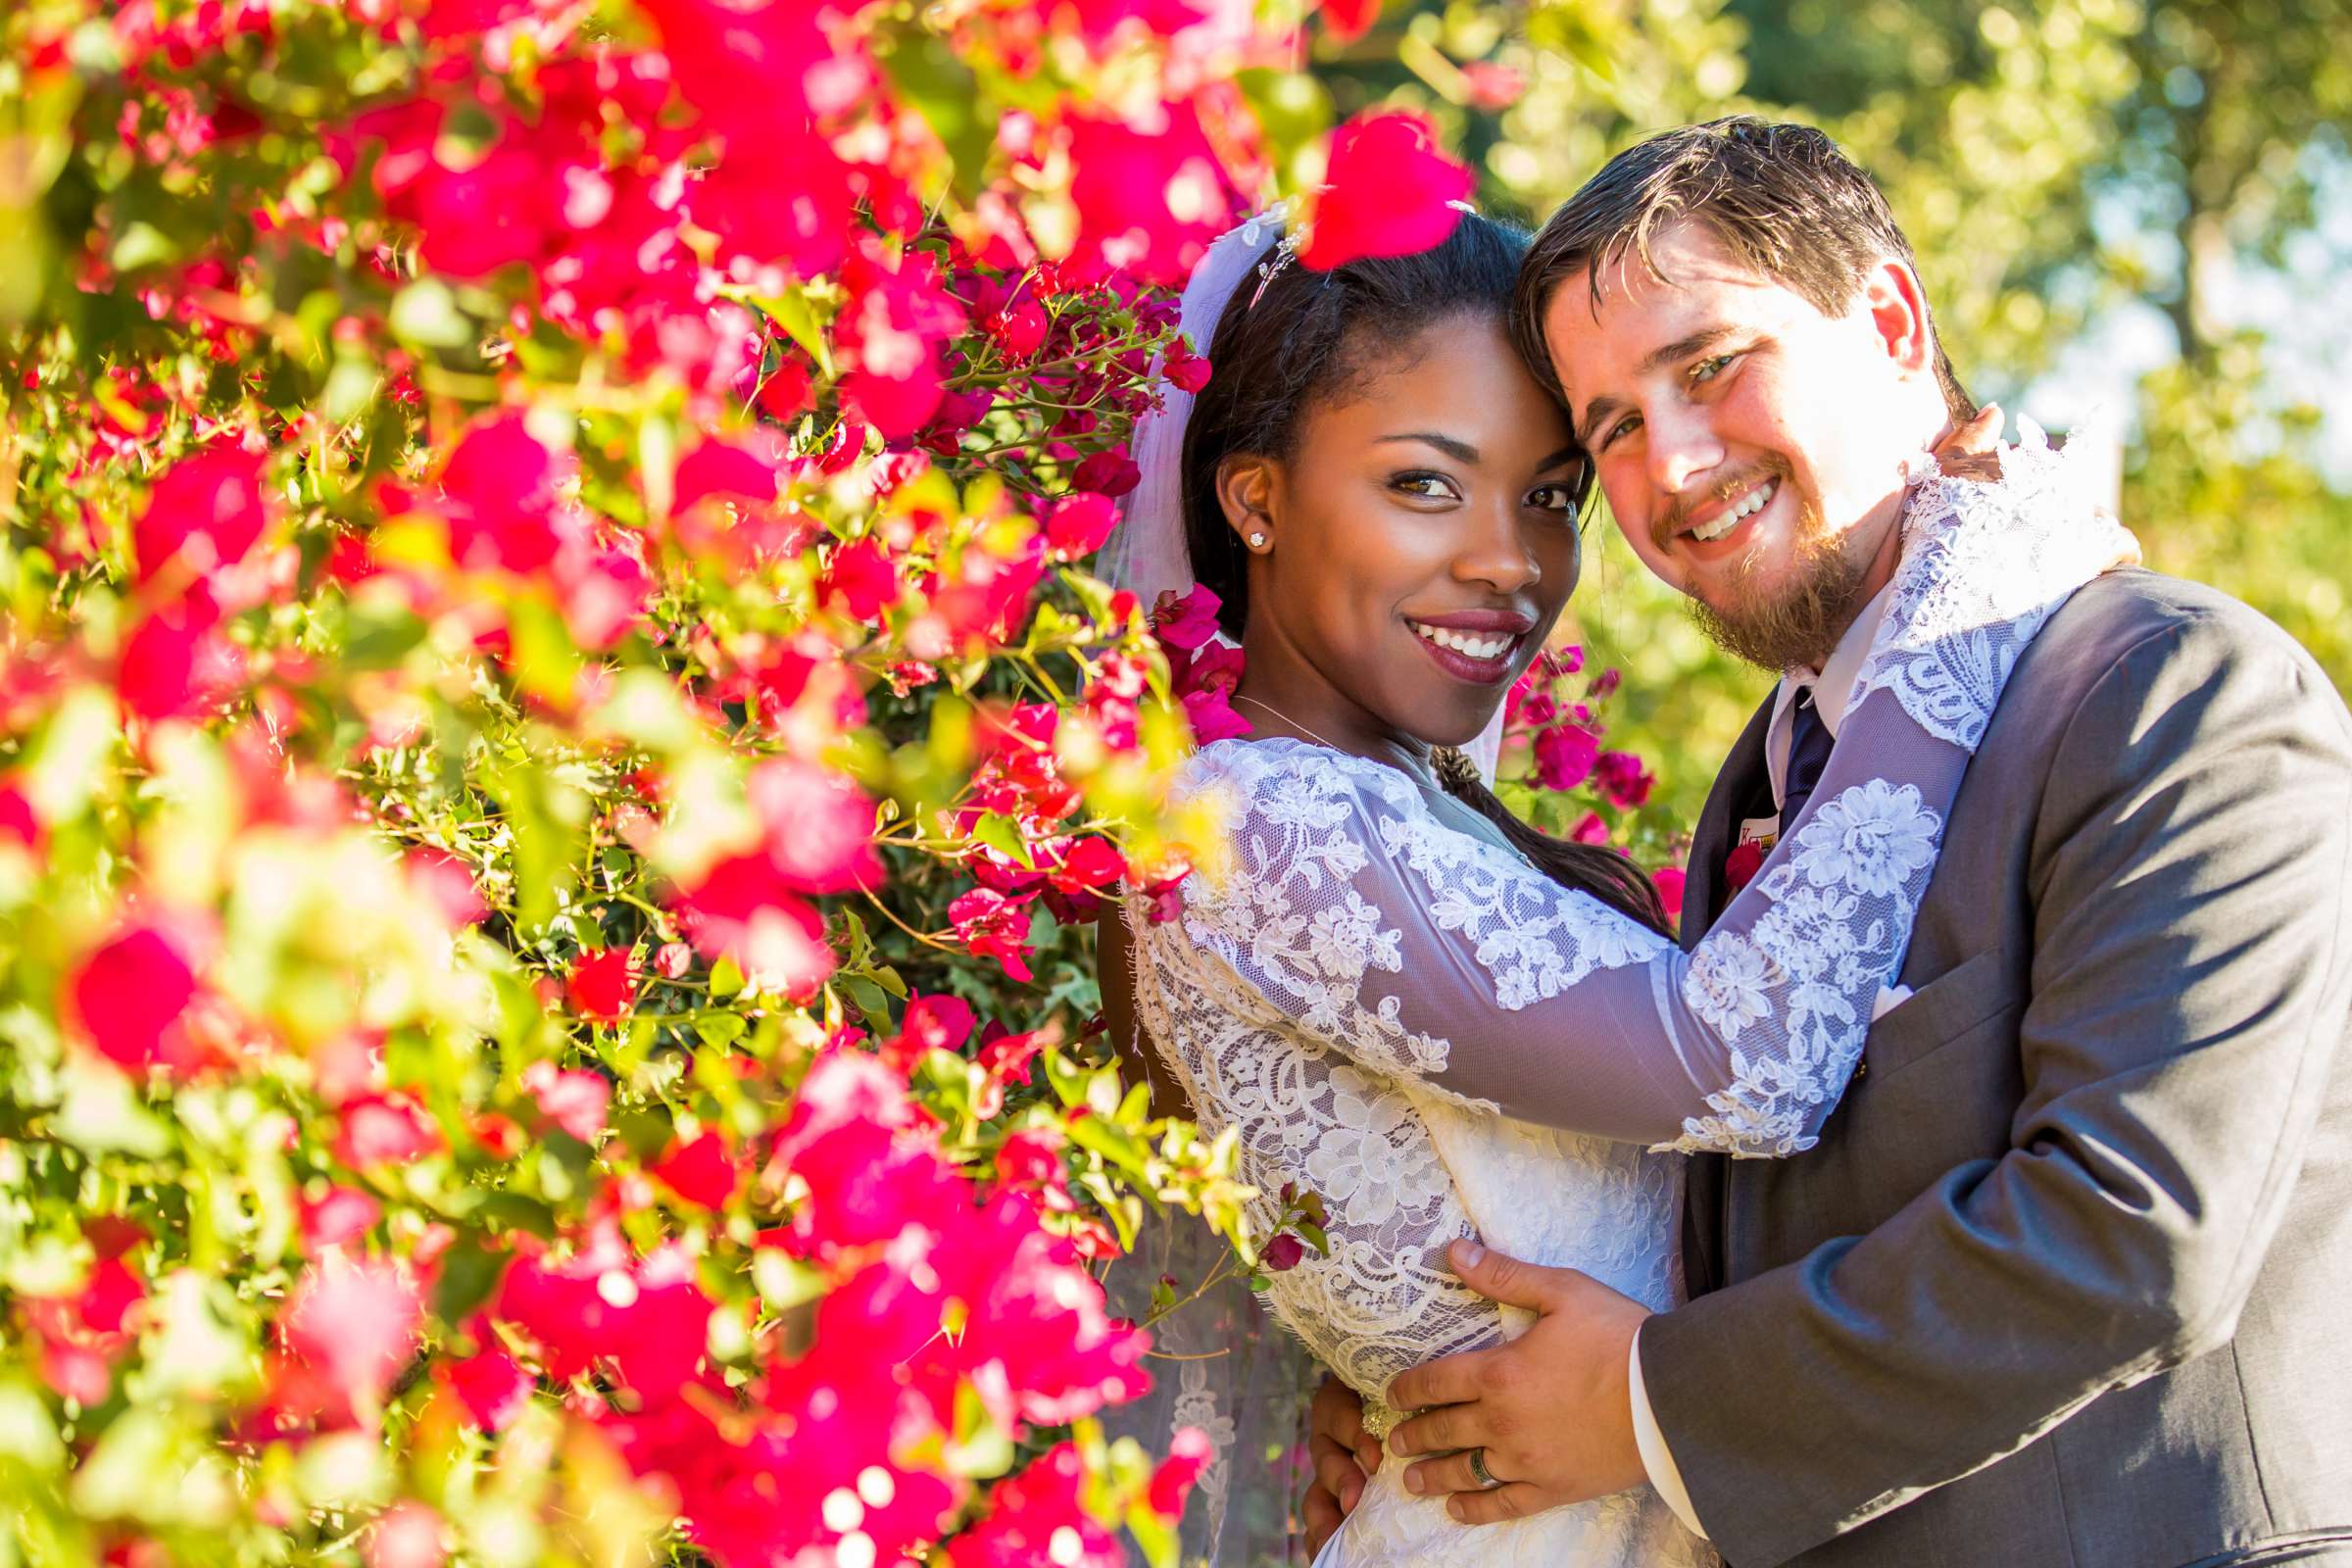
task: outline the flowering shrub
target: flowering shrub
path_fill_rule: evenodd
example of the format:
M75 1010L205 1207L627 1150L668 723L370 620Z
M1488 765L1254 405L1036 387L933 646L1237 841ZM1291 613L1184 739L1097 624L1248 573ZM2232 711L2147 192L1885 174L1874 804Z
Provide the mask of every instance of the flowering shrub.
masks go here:
M1246 1249L1230 1151L1149 1115L1081 1028L1083 923L1118 884L1172 888L1155 780L1221 701L1180 697L1148 611L1082 573L1137 476L1126 442L1158 384L1205 377L1166 292L1317 128L1256 118L1298 57L1298 7L1022 0L909 8L833 0L42 0L0 21L14 99L0 283L0 1467L15 1546L33 1561L620 1561L649 1547L734 1563L1117 1562L1121 1527L1158 1558L1203 1450L1106 1446L1089 1417L1144 1386L1149 1330L1108 1318L1095 1275L1153 1200L1201 1211ZM1321 258L1421 241L1462 180L1414 124L1375 117L1348 145L1410 147L1426 201L1376 212L1334 190Z

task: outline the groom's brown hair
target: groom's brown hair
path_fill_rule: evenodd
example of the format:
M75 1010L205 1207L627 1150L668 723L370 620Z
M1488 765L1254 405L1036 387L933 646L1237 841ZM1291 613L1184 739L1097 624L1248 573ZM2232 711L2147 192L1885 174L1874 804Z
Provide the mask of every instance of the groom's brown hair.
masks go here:
M1619 153L1549 219L1522 261L1511 329L1520 354L1542 384L1561 394L1543 326L1553 296L1565 280L1584 270L1597 307L1603 270L1632 256L1658 281L1671 282L1652 258L1651 242L1668 227L1687 220L1703 227L1742 268L1780 282L1829 316L1849 310L1873 265L1890 256L1916 269L1915 253L1874 181L1817 128L1740 116L1665 131ZM1956 422L1963 422L1977 412L1936 333L1938 386Z

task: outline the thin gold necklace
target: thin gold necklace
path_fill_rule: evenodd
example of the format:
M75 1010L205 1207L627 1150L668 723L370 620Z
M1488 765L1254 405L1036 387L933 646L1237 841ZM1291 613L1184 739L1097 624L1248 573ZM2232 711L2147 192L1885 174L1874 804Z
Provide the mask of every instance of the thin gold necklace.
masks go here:
M1236 694L1234 700L1249 703L1290 725L1329 749L1345 753L1347 749L1336 745L1309 727L1267 703L1248 694Z
M1349 756L1360 756L1331 742L1312 729L1269 704L1248 694L1236 694L1232 701L1247 702L1298 730L1328 749ZM1438 793L1446 794L1443 779L1439 778L1437 783ZM1428 780L1416 778L1416 782L1426 785ZM1405 769L1409 776L1413 770Z

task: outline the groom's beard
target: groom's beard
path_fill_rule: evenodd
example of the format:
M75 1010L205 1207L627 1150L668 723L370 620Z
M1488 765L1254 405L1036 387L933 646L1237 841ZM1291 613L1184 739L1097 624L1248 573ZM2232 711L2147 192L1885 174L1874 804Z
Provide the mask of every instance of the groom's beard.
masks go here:
M1793 561L1785 579L1769 589L1755 583L1756 564L1752 556L1739 564L1723 605L1691 599L1691 614L1703 633L1729 653L1777 674L1792 667L1821 667L1866 602L1865 589L1875 552L1863 552L1855 532L1841 537L1828 529L1818 510L1808 504L1800 514Z

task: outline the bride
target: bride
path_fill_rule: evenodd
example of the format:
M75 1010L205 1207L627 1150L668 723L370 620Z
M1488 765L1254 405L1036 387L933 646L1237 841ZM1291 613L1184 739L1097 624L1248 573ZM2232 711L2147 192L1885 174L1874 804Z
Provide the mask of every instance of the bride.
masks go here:
M1402 1369L1521 1332L1526 1315L1467 1292L1444 1266L1446 1245L1472 1236L1518 1258L1577 1268L1656 1309L1677 1291L1678 1150L1771 1157L1805 1150L1844 1090L1881 992L1897 971L1953 795L2014 656L2072 589L2132 553L2128 536L2038 501L2056 481L2047 452L2009 450L1993 484L1938 476L1925 457L1887 483L1910 488L1892 604L1812 800L1704 942L1683 955L1647 881L1612 850L1551 840L1509 815L1461 751L1492 731L1503 693L1540 652L1576 582L1592 469L1561 412L1514 357L1504 328L1523 236L1470 214L1442 244L1420 254L1307 271L1262 219L1220 239L1186 291L1183 322L1213 368L1195 403L1175 393L1143 443L1147 468L1109 572L1145 593L1204 583L1248 660L1235 704L1254 734L1204 746L1185 763L1175 795L1206 806L1225 832L1181 889L1182 912L1156 921L1141 898L1103 928L1102 980L1115 1037L1137 1052L1165 1102L1184 1101L1207 1132L1238 1128L1243 1171L1269 1225L1286 1183L1316 1190L1329 1205L1328 1250L1271 1278L1271 1313L1362 1396L1375 1437L1396 1421L1381 1396ZM1319 1564L1692 1564L1714 1560L1646 1491L1471 1531L1400 1486L1402 1464L1384 1464ZM1959 569L1997 549L2003 570Z

